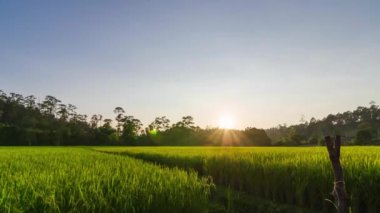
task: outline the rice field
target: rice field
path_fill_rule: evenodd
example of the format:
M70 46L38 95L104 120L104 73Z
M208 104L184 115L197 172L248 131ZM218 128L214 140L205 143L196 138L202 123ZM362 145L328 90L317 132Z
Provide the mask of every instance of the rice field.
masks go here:
M333 205L324 199L334 199L329 196L333 186L333 176L327 153L324 147L293 148L279 147L257 147L253 148L223 147L59 147L0 147L0 212L243 212L252 211L253 207L259 209L254 212L299 212L314 211L330 212ZM380 147L343 147L341 159L345 175L347 190L351 200L352 212L380 212ZM298 207L298 211L291 208L279 208L276 204ZM218 202L222 201L223 208L218 209ZM216 192L225 193L221 195Z
M32 148L0 148L0 212L203 212L207 211L207 205L212 184L205 178L199 178L195 172L187 172L177 169L164 168L147 163L129 157L105 154L82 148L47 148L36 147Z
M99 147L95 150L105 152L116 153L171 167L176 167L197 172L202 176L211 176L216 185L225 186L276 202L295 205L318 211L328 211L332 204L324 200L333 198L328 194L332 191L333 183L333 176L327 152L324 147L275 147L271 148L267 147L244 148L230 147L225 148L221 147L130 147L126 148L120 147ZM345 173L346 187L351 200L352 212L380 212L380 147L343 147L341 157L342 165Z

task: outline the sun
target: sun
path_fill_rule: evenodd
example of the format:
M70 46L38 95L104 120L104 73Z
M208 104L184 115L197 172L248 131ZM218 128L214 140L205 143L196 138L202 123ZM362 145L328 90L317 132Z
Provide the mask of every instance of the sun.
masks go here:
M234 128L235 122L235 120L233 116L226 114L224 115L222 115L219 120L219 128L226 129L230 129Z

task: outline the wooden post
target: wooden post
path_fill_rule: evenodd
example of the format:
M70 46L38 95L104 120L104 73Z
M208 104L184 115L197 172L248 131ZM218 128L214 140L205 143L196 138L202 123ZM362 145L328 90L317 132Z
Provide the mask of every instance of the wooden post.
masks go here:
M335 142L334 143L330 136L326 136L325 139L326 145L329 155L330 160L333 168L334 176L334 188L331 194L334 196L338 213L348 213L349 211L349 206L347 197L346 192L344 179L343 172L340 162L340 156L341 138L338 134L335 138Z

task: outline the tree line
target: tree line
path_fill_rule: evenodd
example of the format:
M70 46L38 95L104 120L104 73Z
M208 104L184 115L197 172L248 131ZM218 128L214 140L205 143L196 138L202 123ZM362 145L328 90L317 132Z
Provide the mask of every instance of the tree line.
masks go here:
M24 146L47 145L53 145L57 146L66 145L167 145L175 146L180 145L194 146L192 145L235 146L266 146L271 145L271 141L264 130L250 127L243 130L226 130L215 128L209 128L203 129L195 125L193 117L189 116L185 116L178 122L172 124L166 116L158 117L144 129L142 122L133 116L127 115L125 110L121 107L116 107L113 111L115 115L115 119L105 118L99 114L95 114L90 117L76 112L77 107L71 104L65 104L60 100L53 96L49 95L41 102L37 102L37 98L33 95L25 96L14 93L7 94L0 89L0 145Z
M325 135L333 135L338 134L342 136L342 139L346 145L350 144L355 145L380 145L380 107L373 101L371 101L368 107L362 106L357 107L355 110L334 114L330 114L321 119L311 118L309 122L302 119L301 123L297 125L288 126L284 124L273 128L267 129L266 132L271 139L274 145L315 145L322 144Z

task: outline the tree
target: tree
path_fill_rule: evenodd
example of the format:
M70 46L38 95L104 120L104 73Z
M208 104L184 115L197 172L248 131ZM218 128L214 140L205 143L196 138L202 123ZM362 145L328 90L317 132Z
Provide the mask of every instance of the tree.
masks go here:
M270 139L278 144L291 145L302 145L305 141L309 144L315 144L320 142L323 134L329 131L335 131L359 144L368 144L380 140L380 108L372 101L368 107L359 107L355 110L329 115L319 120L314 118L297 125L281 125L265 130L253 128L248 128L244 131L238 130L201 129L195 125L194 118L190 116L184 116L181 120L170 127L170 120L164 116L156 118L144 132L141 121L131 116L125 116L124 108L118 107L114 108L117 129L113 128L111 119L105 119L102 126L102 115L94 114L89 121L86 115L77 113L75 105L62 103L59 99L49 95L41 102L37 102L33 95L25 96L14 93L7 94L0 90L0 145L81 145L120 144L124 143L130 145L198 145L271 145Z
M135 118L132 116L125 116L123 120L123 128L121 137L123 141L130 144L134 142L137 139L137 135L138 136L142 126L143 126L140 120Z
M68 109L68 114L70 118L70 120L76 121L74 120L76 120L76 116L77 114L75 110L78 108L74 105L70 104L68 104L67 111Z
M6 102L7 98L7 94L1 90L0 91L0 101L5 102Z
M36 97L32 95L28 95L30 96L25 97L24 102L25 102L25 106L30 109L32 109L36 107Z
M266 134L265 130L261 129L253 128L251 127L247 127L243 132L246 137L247 138L249 139L247 144L245 145L254 146L269 146L271 145L271 141L267 134Z
M364 130L360 130L357 132L355 140L356 144L361 145L370 144L372 140L372 136L371 131L367 129L362 129Z
M114 112L116 114L116 118L115 119L117 122L117 131L118 135L121 135L121 130L123 123L125 110L121 107L115 107Z
M194 124L194 120L192 116L184 116L181 121L176 123L176 124L173 125L173 127L180 127L190 129L195 127Z
M303 137L298 133L297 132L295 128L292 128L288 133L288 134L285 139L285 145L289 145L292 146L296 145L300 145L303 139Z
M155 130L159 132L163 132L169 129L170 127L170 120L165 117L167 116L164 116L160 117L156 117L154 121L149 125L149 129L151 130Z
M47 95L41 106L43 106L43 111L49 115L54 116L55 116L56 111L58 103L62 102L61 101L54 97L50 95Z
M380 114L379 107L380 106L376 105L376 102L372 101L370 103L370 110L369 108L370 113L371 121L378 120L380 118Z
M95 115L92 115L90 122L91 129L92 127L93 129L98 127L98 125L101 121L102 119L102 115L98 114L93 114Z
M183 118L182 116L182 121L184 129L185 128L194 128L194 120L192 116L184 116Z
M23 96L19 94L14 93L10 93L10 96L8 96L9 101L12 102L19 104L22 104L23 98Z
M67 120L69 116L69 112L66 105L64 104L59 104L57 114L60 120L66 121Z
M111 128L112 120L113 119L104 119L104 122L103 127L107 127Z
M112 120L110 119L104 119L104 124L100 127L96 129L95 130L95 135L96 143L94 144L105 145L110 145L117 144L118 137L117 134L116 130L111 126Z

